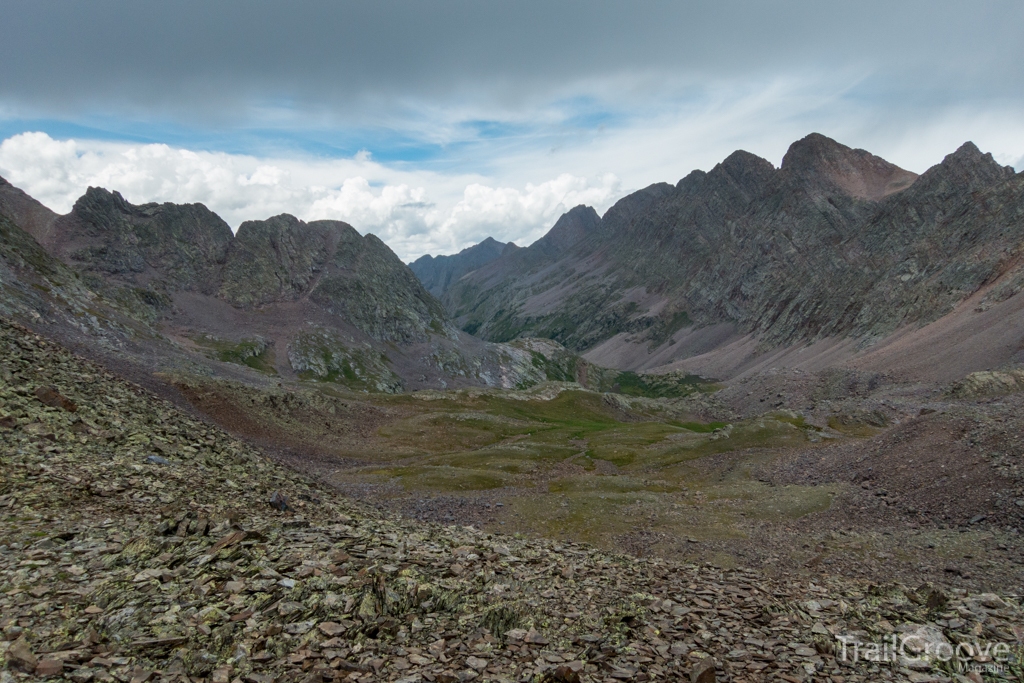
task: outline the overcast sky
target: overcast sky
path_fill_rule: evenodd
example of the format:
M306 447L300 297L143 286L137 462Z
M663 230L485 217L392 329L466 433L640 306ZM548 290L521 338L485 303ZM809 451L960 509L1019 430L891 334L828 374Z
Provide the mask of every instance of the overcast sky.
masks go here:
M920 173L967 140L1024 171L1024 1L866 1L562 2L548 1L264 2L253 0L148 3L95 0L0 0L0 174L56 210L67 211L89 184L120 191L131 201L203 201L231 224L288 211L302 218L338 218L382 237L406 261L425 253L451 253L489 236L528 245L567 209L584 202L602 211L628 192L658 181L674 182L694 168L708 169L739 147L779 163L789 143L815 130Z

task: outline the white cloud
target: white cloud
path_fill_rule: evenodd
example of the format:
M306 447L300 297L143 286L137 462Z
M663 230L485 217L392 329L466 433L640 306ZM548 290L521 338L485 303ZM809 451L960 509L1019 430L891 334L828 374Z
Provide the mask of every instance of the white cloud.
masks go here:
M266 158L213 152L198 152L157 144L141 145L92 141L56 140L41 132L17 134L0 143L0 174L57 212L67 212L89 185L117 190L131 202L203 202L235 228L244 220L259 219L286 212L304 219L338 219L347 221L363 233L372 232L387 242L405 260L427 253L451 253L490 236L527 244L543 234L564 211L581 202L606 208L620 193L616 177L606 174L593 180L568 174L523 189L497 185L473 174L444 175L426 171L399 171L375 162L364 152L351 159Z
M557 101L520 113L465 108L420 110L418 128L395 128L397 138L428 147L439 156L423 162L381 163L366 150L339 160L300 155L260 156L189 150L165 145L54 139L43 133L22 133L0 142L0 174L55 210L66 212L90 184L120 191L131 202L203 202L232 225L285 212L307 219L337 218L381 237L406 261L425 253L451 254L488 236L525 245L540 237L564 211L583 202L603 213L620 196L655 182L674 182L696 168L708 170L736 149L744 149L779 164L789 144L813 131L823 133L851 146L864 148L912 171L922 172L970 139L1002 163L1024 167L1024 119L1007 103L962 105L955 108L898 107L877 99L850 96L862 75L851 71L828 77L810 72L758 82L721 80L701 87L662 83L664 99L637 97L647 103L632 110L610 106L625 80L591 84Z

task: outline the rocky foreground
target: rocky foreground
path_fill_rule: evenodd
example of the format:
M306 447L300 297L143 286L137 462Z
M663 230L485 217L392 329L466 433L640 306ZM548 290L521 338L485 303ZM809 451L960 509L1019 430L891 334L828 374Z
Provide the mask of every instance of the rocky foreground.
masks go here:
M1024 632L1019 596L946 592L936 587L875 586L836 579L812 583L770 581L755 573L601 553L583 545L491 535L469 527L419 524L362 507L266 458L260 452L18 326L0 323L0 682L63 676L74 681L253 681L564 681L943 681L1024 680L1019 661ZM872 647L906 642L902 657ZM957 658L943 657L960 645Z

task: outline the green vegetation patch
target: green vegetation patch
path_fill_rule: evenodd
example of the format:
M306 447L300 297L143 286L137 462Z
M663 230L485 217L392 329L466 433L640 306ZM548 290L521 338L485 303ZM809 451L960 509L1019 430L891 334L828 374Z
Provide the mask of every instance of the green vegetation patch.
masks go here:
M611 371L605 373L600 382L600 390L632 396L655 398L681 398L700 392L712 392L718 389L718 385L700 376L683 373L670 373L658 374L636 373L629 371L617 372Z
M194 342L208 350L210 356L220 361L245 366L268 375L276 375L272 343L261 337L256 337L235 342L219 339L207 334L192 337Z
M468 469L445 466L415 466L411 467L377 470L373 470L370 474L396 479L407 491L424 490L451 492L495 489L510 485L513 481L511 476L501 471Z

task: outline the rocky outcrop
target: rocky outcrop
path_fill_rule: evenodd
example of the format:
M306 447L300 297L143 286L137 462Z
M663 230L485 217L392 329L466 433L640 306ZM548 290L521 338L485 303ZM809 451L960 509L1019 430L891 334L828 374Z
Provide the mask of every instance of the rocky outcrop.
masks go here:
M1024 369L1012 369L1005 371L982 371L971 373L951 386L949 392L952 397L969 399L989 396L996 396L1024 391Z
M367 343L360 344L351 338L344 338L335 331L328 329L311 329L300 332L288 347L288 361L300 378L341 383L351 388L384 393L397 393L403 390L403 383L390 367L390 358Z
M346 232L327 264L325 272L309 298L331 313L341 316L376 340L404 343L425 341L431 333L450 336L456 335L457 331L448 319L440 303L429 294L411 271L380 239L373 235L362 236Z
M119 283L213 294L218 290L220 275L232 237L231 229L221 218L201 204L148 204L136 206L126 201L119 193L90 187L74 206L70 214L58 218L50 235L43 245L51 253L83 272L111 278Z
M479 243L465 249L456 254L436 256L425 255L408 265L432 295L439 298L455 282L468 273L498 258L508 247L515 248L514 244L504 244L489 237Z
M516 254L504 256L461 279L443 299L463 329L490 340L502 341L522 336L551 337L580 352L623 332L642 345L661 346L683 326L728 323L755 335L765 347L829 337L879 338L904 325L933 321L1013 266L1024 237L1024 179L968 143L920 178L862 150L854 150L816 133L792 145L779 169L748 152L736 152L709 172L694 171L674 186L656 185L619 200L600 220L599 227L554 258L529 261Z
M248 307L306 299L343 318L376 340L399 342L425 341L431 333L454 333L441 307L410 271L386 245L373 235L362 236L348 224L337 221L317 221L306 223L286 214L263 221L249 221L242 224L228 251L219 295L237 306Z

